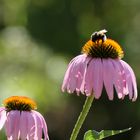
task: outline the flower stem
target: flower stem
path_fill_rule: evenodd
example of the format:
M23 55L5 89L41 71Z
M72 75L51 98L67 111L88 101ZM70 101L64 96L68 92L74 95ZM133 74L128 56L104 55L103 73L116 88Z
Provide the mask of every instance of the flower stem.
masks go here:
M84 121L88 113L93 101L94 97L93 95L88 97L87 98L83 107L83 109L79 116L74 128L71 135L70 140L76 140L77 137L81 127L82 127Z

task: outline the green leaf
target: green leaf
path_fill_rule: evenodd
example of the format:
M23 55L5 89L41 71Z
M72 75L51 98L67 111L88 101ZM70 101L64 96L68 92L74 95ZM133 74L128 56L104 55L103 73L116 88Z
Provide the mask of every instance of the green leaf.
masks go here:
M128 131L132 129L130 128L126 128L128 129L118 130L103 130L99 132L98 132L94 130L89 130L85 133L84 138L84 140L101 140L107 137L108 137L122 133Z

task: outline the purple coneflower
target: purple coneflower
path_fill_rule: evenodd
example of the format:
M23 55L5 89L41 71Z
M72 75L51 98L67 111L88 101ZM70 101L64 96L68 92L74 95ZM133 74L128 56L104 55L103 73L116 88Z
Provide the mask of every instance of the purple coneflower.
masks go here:
M13 96L4 100L3 105L4 103L4 107L0 107L0 128L1 130L4 125L5 127L6 135L8 140L39 140L43 139L45 140L49 140L47 126L45 121L43 117L39 112L35 111L35 110L37 107L35 102L31 99L27 97L21 96Z
M95 99L99 99L101 95L103 87L105 87L109 100L113 100L114 94L114 87L116 91L119 99L124 99L125 95L129 95L129 99L133 100L134 102L137 98L137 90L136 79L132 68L124 61L120 59L123 57L123 51L121 47L118 43L111 39L108 39L105 34L108 31L104 30L102 30L93 34L92 33L91 39L83 46L82 51L83 54L79 55L73 59L71 61L66 72L63 83L62 88L62 92L66 91L70 93L77 93L78 95L81 93L86 95L87 96L94 95Z

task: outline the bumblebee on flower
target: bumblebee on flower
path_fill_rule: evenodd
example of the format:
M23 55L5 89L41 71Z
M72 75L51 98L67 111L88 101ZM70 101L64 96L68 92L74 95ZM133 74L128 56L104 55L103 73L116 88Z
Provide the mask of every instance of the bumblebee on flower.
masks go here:
M83 95L89 96L93 95L96 99L99 99L101 95L103 87L104 86L106 90L109 99L113 101L114 95L114 86L117 93L119 99L124 99L125 96L128 95L130 100L135 101L137 98L137 90L136 79L134 73L132 69L125 61L121 60L122 57L123 59L124 53L120 45L115 41L111 39L107 38L105 34L107 32L105 29L98 32L94 32L91 36L91 38L82 48L82 53L84 54L79 55L73 59L71 61L65 74L63 83L62 88L62 92L66 91L70 93L85 94Z

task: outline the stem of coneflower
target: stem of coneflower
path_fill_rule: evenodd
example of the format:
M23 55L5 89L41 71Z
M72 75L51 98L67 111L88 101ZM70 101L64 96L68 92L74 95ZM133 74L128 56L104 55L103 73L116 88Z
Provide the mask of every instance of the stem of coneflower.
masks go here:
M94 97L93 95L88 97L87 98L83 107L83 109L79 116L74 128L71 135L70 140L76 140L77 137L81 127L82 127L84 121L89 111L93 101Z

